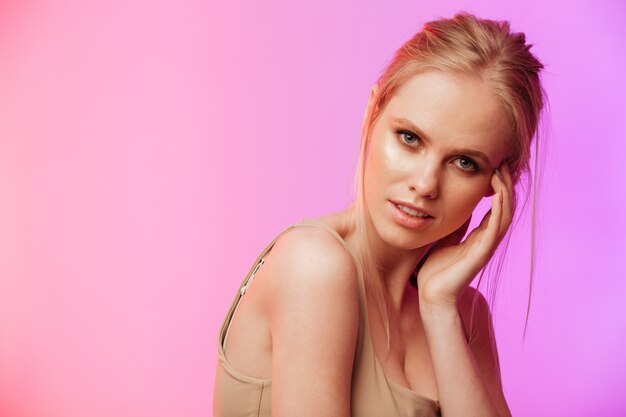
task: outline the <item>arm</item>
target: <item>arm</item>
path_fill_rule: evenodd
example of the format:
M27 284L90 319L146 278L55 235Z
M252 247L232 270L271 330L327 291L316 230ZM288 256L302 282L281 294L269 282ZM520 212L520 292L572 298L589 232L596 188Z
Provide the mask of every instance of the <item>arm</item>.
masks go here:
M358 295L356 267L351 256L339 242L326 231L313 228L299 228L288 233L275 244L267 265L271 298L268 302L268 315L272 340L272 415L276 417L283 416L326 416L349 417L351 379L358 327Z
M502 416L512 416L503 391L500 367L497 348L489 304L483 295L478 291L472 287L468 287L467 296L461 305L459 310L464 321L469 323L473 309L472 302L476 294L477 302L474 322L475 335L473 339L469 338L469 344L478 366L483 380L486 385L491 397Z
M475 338L469 346L465 336L460 310L466 318L470 314L471 302L463 302L459 309L442 305L431 305L420 300L420 311L432 359L442 412L446 416L496 416L503 417L511 415L502 390L495 343L491 339L492 326L487 303L483 296L478 294L478 307L475 318L477 330ZM468 288L471 295L465 298L471 298L476 290Z
M509 228L514 210L513 187L508 167L504 164L501 171L492 175L492 184L495 194L491 201L492 207L477 227L461 242L470 220L455 232L440 240L418 272L419 308L433 362L436 383L438 387L442 412L446 417L463 416L511 416L500 386L495 343L490 339L491 321L484 298L478 316L481 332L471 347L467 343L458 307L471 281L489 260Z

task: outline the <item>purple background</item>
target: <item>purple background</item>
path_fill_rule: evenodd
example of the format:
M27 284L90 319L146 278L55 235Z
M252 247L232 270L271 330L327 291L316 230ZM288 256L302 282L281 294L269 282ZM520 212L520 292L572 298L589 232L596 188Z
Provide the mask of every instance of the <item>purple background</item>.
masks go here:
M551 105L539 204L538 255L528 334L522 344L529 269L528 221L519 226L501 282L495 317L505 393L514 416L617 416L626 414L624 345L626 341L626 162L625 6L619 1L431 1L199 2L110 1L86 2L0 1L0 341L0 415L15 417L142 416L210 416L218 329L237 288L262 248L285 227L304 217L314 217L343 208L351 201L361 122L371 86L394 51L426 21L464 9L485 17L510 20L514 29L524 31L546 68L544 80Z

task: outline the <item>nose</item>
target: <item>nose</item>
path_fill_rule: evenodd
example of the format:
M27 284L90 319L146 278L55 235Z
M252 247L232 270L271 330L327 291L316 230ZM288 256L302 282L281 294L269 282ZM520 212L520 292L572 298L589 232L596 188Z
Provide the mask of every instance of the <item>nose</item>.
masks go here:
M420 197L426 199L433 199L438 196L439 188L439 177L440 173L438 164L434 161L429 161L425 158L422 158L418 165L414 170L414 174L410 176L409 188L411 192L416 194Z

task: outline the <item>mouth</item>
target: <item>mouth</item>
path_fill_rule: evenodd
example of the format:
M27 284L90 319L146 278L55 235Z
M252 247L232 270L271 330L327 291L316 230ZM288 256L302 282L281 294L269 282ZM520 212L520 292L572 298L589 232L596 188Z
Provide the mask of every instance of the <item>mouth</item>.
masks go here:
M408 215L408 216L420 218L433 218L433 216L425 210L415 206L409 203L389 200L394 204L397 208Z
M402 204L390 201L389 207L390 207L391 216L394 220L397 223L404 227L412 229L422 229L426 227L434 221L434 217L420 210L405 206Z

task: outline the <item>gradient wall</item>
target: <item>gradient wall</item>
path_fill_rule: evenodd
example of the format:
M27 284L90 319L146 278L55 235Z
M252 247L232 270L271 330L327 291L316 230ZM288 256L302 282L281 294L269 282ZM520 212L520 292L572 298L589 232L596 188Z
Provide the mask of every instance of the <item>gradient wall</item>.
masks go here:
M521 343L528 292L528 225L522 225L501 285L495 316L505 392L514 416L625 416L626 337L626 162L625 8L620 1L455 1L235 2L61 1L43 2L0 1L0 415L14 417L211 416L217 330L238 287L260 250L290 223L341 209L351 201L359 133L370 88L394 50L427 20L465 9L485 17L511 20L514 29L524 31L547 68L543 79L552 105L538 221L538 256L528 333Z

